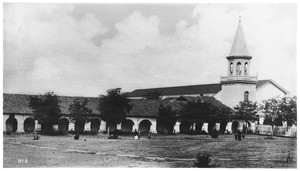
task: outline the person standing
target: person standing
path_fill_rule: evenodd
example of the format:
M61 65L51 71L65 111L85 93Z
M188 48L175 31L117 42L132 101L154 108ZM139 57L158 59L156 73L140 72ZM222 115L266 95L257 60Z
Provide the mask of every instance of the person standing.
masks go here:
M134 139L135 140L139 139L138 138L138 132L135 128L134 136L135 134Z
M138 134L138 139L142 138L141 137L141 133L139 129Z
M242 134L240 130L237 130L237 133L238 141L241 141L241 134Z
M238 130L234 131L235 142L236 141L238 140L238 132L237 134Z

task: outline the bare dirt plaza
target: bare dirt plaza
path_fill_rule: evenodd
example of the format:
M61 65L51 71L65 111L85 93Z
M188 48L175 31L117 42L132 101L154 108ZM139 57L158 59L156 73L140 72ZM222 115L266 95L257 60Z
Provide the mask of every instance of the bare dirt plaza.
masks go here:
M150 139L144 134L140 140L133 140L133 136L120 136L120 139L114 140L107 139L106 135L102 134L94 136L90 135L82 135L79 140L74 140L72 135L56 136L41 136L40 139L35 141L32 134L25 134L21 135L4 135L4 167L194 167L194 163L196 156L200 151L211 155L212 159L210 167L225 168L297 168L296 149L296 138L275 137L275 139L266 139L267 136L257 135L246 135L246 138L241 141L235 141L233 135L229 134L220 135L219 138L212 138L208 135L171 135L167 136L161 135L152 135ZM286 162L288 154L292 159L290 162Z

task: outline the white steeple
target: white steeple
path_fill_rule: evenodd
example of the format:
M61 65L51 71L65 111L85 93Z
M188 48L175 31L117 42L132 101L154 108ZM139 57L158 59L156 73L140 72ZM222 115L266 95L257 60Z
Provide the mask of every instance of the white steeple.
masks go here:
M233 42L231 50L228 56L233 57L239 57L241 56L246 57L246 56L250 57L251 55L249 54L245 39L241 22L241 20L239 20L239 22L235 37Z

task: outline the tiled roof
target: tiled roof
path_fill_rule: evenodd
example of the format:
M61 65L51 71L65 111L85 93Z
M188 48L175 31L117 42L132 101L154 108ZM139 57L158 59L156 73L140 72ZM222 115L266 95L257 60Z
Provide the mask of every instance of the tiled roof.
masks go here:
M3 113L15 113L32 114L32 111L29 105L29 97L32 96L37 96L35 95L15 94L3 94ZM86 98L89 100L88 106L87 107L91 109L92 109L95 114L99 114L99 111L97 110L98 98L94 97L80 97L63 96L59 96L59 100L61 101L60 105L62 113L63 114L69 114L69 106L73 101L74 99L78 98L82 100Z
M137 89L127 95L130 97L142 97L146 95L149 91L153 91L156 90L161 93L162 96L182 95L186 95L199 94L200 96L200 93L206 94L210 94L210 93L214 94L218 93L221 89L221 84L219 83L215 83L217 84L212 84L194 85L187 86L169 87L157 88L141 89Z
M166 99L162 100L138 99L136 100L131 100L132 108L132 109L128 115L129 116L157 116L159 110L159 106L161 105L165 107L169 105L171 106L173 110L177 110L181 109L181 108L184 103L180 102L172 102L169 100Z
M195 85L185 86L167 87L157 88L141 89L137 89L133 91L128 94L129 97L144 97L149 91L153 91L156 90L161 93L162 96L183 95L193 95L197 94L200 95L200 93L207 94L215 94L221 91L221 85L220 83L216 83L214 84L209 84ZM257 88L258 88L266 83L270 81L271 80L259 80L257 83Z
M130 100L130 104L132 105L132 109L128 115L129 116L149 117L153 117L157 116L159 109L159 105L166 106L170 105L173 110L180 110L182 106L186 103L186 101L178 100L175 98L170 98L162 100L152 100L144 99ZM32 110L29 106L29 97L34 95L14 94L3 94L4 103L3 104L3 113L10 114L8 113L21 114L32 114ZM83 100L85 98L89 100L88 107L94 111L94 113L99 114L99 111L97 110L98 102L99 98L95 97L79 97L63 96L59 96L59 100L61 100L60 107L61 105L62 114L69 114L69 109L68 111L69 106L73 101L74 99L78 98ZM225 105L213 97L209 97L203 96L202 100L211 102L215 105ZM183 97L190 101L198 99L201 97Z

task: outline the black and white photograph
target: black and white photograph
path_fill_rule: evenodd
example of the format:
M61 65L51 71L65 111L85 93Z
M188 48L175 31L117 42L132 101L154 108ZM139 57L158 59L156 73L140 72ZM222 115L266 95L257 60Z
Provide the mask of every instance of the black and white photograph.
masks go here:
M3 41L3 94L2 98L3 120L3 168L216 168L254 168L297 169L297 35L297 19L298 5L297 1L276 3L224 3L168 2L160 3L156 1L144 3L70 2L66 3L34 2L2 2Z

